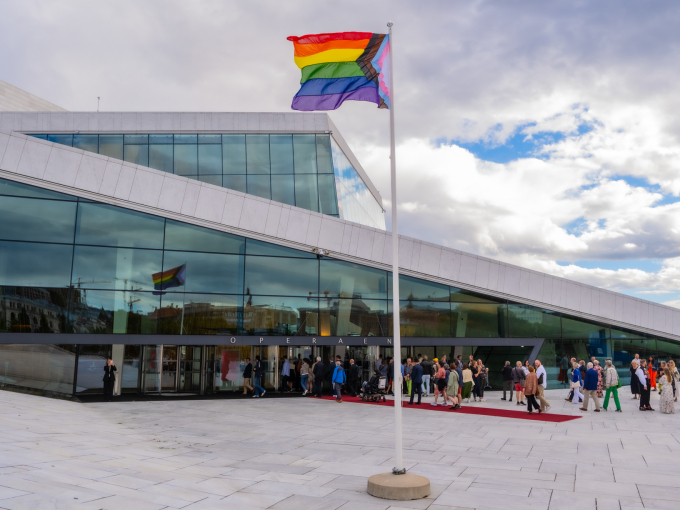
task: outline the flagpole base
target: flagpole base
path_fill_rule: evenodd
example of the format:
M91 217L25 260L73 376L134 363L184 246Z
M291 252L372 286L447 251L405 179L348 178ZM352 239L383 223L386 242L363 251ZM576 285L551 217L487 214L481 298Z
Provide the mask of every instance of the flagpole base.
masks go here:
M430 482L427 478L417 475L409 473L400 474L386 473L371 476L368 480L367 491L371 496L384 499L405 501L425 498L430 495Z

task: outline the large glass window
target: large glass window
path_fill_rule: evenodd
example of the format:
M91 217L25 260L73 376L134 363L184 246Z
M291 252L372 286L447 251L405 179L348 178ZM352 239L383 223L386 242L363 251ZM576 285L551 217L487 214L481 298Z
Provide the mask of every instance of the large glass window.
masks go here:
M271 257L247 256L245 267L245 285L247 294L258 295L281 295L310 296L315 297L318 291L318 261L314 259L295 259Z
M459 337L485 338L492 337L506 337L506 322L505 305L501 305L474 303L452 303L451 327L452 337Z
M583 338L590 339L609 338L610 334L608 326L578 318L564 315L562 318L562 338Z
M314 253L297 250L281 246L250 239L248 239L246 245L246 253L249 255L256 255L280 257L290 257L311 258L316 259L317 257Z
M123 143L123 135L114 135L110 134L106 135L99 135L99 154L120 160L122 160L124 156Z
M88 245L138 247L160 249L163 245L164 219L143 213L109 205L94 203L79 203L76 233L76 244L90 244Z
M152 275L161 271L163 251L157 250L149 250L118 248L111 248L84 246L76 246L73 267L73 285L77 288L148 291L154 291Z
M73 134L51 134L47 136L47 140L51 142L65 145L72 146L73 142Z
M438 301L449 302L449 286L423 280L403 275L399 276L399 296L400 300L415 300ZM388 273L388 283L390 290L388 296L392 300L392 272Z
M271 167L271 174L294 174L293 146L292 135L270 135Z
M246 158L247 164L247 174L270 174L269 143L269 135L253 134L248 134L246 137L246 142L247 154Z
M295 174L317 174L316 138L314 134L297 134L293 135L294 157Z
M331 174L329 175L319 175L318 178L319 200L320 204L320 212L324 214L333 215L338 215L338 210L335 189L335 177Z
M513 337L534 338L557 338L561 337L561 327L560 316L558 313L542 309L528 305L510 304L508 308L509 336Z
M359 336L363 337L376 336L384 337L389 335L389 319L387 315L387 302L383 300L376 300L346 297L348 298L320 298L321 329L320 333L324 336Z
M160 298L152 293L144 292L90 290L80 288L76 285L71 299L70 316L70 327L74 333L101 334L157 334L158 311L160 304Z
M163 294L162 299L162 306L156 315L159 322L159 333L165 335L179 335L181 330L183 335L209 335L240 334L239 328L242 312L242 296L232 296L186 293L188 294Z
M97 153L99 141L98 140L98 135L87 135L79 134L73 136L73 147L86 151Z
M34 199L28 198L2 196L0 200L0 239L65 243L73 243L76 202Z
M447 302L418 301L414 300L402 300L400 303L400 331L402 336L407 337L451 337L451 305ZM393 335L392 301L389 301L390 316L388 322L390 334Z
M190 250L200 252L227 253L239 254L245 252L245 239L238 236L172 220L166 220L165 235L165 250Z
M22 287L0 286L0 333L67 333L67 323L66 318L68 314L69 289L63 288Z
M0 359L4 362L0 370L0 381L7 385L64 394L73 394L73 379L75 371L76 346L71 344L40 344L32 345L20 344L16 345L10 344L0 345Z
M270 186L270 175L247 175L247 193L253 195L268 199L272 198L271 197Z
M131 163L143 166L149 166L149 145L124 145L124 160Z
M236 191L243 193L247 193L246 180L246 175L223 175L223 187Z
M317 175L295 175L295 194L297 207L299 207L316 212L320 211L319 210L318 198Z
M272 200L293 206L295 206L294 175L271 175L271 186Z
M243 294L243 257L238 255L229 255L209 253L166 251L163 262L163 270L166 271L186 264L184 275L185 285L168 289L167 291L233 294Z
M298 336L319 335L319 327L318 304L316 299L268 296L246 296L243 314L243 326L247 335L292 336Z
M149 145L149 166L154 169L160 170L169 173L173 173L173 145L151 144L153 145Z
M221 145L198 145L198 153L199 175L211 175L222 174L222 154Z
M324 135L316 135L316 146L317 166L319 174L333 174L332 159L330 140L330 135Z
M246 143L244 134L226 134L222 136L223 174L246 174Z
M22 242L0 241L0 281L1 285L37 287L68 287L70 278L73 249L72 245L49 244Z
M77 201L76 197L71 196L48 190L43 189L28 185L0 178L0 196L18 196L25 197L42 198L60 200L70 200Z
M89 345L85 344L79 346L76 386L76 393L101 393L103 388L103 381L102 381L107 360L111 358L112 344L100 345ZM116 377L121 378L123 367L117 367L117 372Z
M323 258L320 262L320 297L335 297L367 299L385 299L387 292L387 271L371 268L348 262Z
M193 176L198 175L198 164L197 145L190 144L184 145L180 145L176 144L174 147L174 173L183 176Z

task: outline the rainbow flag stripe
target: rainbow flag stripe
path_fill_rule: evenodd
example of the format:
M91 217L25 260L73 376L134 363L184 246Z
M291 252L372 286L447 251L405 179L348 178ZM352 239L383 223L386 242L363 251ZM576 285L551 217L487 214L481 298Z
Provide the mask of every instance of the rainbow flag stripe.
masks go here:
M158 291L170 288L183 286L185 284L186 268L186 264L181 265L181 266L153 274L152 278L154 285L154 289Z
M292 103L292 109L304 111L329 110L337 109L345 100L353 100L373 102L380 108L389 108L391 94L389 88L389 79L390 75L389 60L390 44L388 35L363 32L343 32L326 34L306 35L301 37L291 36L286 38L294 44L294 61L302 71L301 86Z

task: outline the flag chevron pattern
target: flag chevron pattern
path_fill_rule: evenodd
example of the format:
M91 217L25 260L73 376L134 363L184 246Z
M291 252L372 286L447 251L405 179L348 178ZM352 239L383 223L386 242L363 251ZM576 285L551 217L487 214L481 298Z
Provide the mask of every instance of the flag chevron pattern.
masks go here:
M154 290L159 291L170 288L183 286L185 284L186 270L186 264L161 272L156 273L151 276L154 284Z
M345 100L355 100L373 102L380 108L390 108L390 100L389 79L390 75L389 62L390 43L388 35L363 32L336 33L307 35L301 37L291 36L287 38L294 43L294 60L302 73L300 89L293 99L292 108L295 110L308 111L337 109Z

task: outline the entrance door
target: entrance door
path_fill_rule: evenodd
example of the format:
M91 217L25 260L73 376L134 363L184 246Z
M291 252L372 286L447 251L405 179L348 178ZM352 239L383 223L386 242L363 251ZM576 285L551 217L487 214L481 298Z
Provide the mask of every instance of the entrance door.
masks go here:
M161 383L161 364L163 345L146 345L143 349L142 374L142 380L141 387L143 393L155 393L160 391Z
M161 392L177 392L177 378L178 346L172 345L163 345L162 356Z
M179 392L193 392L200 393L201 363L202 346L180 346L179 387Z

